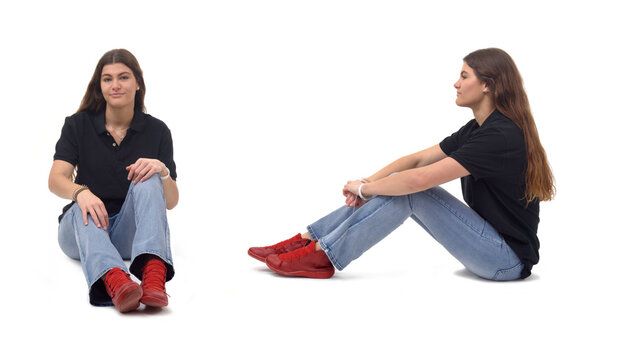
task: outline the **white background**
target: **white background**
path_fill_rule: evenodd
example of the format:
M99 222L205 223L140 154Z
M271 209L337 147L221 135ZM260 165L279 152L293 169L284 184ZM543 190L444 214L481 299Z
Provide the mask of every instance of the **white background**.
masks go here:
M421 2L407 1L289 1L105 1L26 1L0 4L0 105L2 170L2 248L0 356L5 359L57 355L67 358L208 358L212 359L271 358L331 359L362 358L488 359L499 358L619 358L620 302L620 192L617 151L620 134L621 26L612 2L474 1ZM437 143L473 117L470 110L456 107L454 85L465 54L483 47L500 47L512 55L522 74L541 137L557 180L557 200L541 204L541 262L525 282L493 283L476 279L412 221L408 222L330 281L280 277L246 255L247 247L272 244L289 237L342 203L340 191L346 180L369 175L395 158ZM80 264L65 257L56 243L57 216L65 202L47 191L47 177L64 118L76 111L99 57L108 50L123 47L133 52L141 64L147 84L146 103L148 112L166 122L173 133L181 201L169 215L177 277L167 285L171 306L159 312L140 311L122 316L113 309L90 306ZM459 181L445 187L460 197Z

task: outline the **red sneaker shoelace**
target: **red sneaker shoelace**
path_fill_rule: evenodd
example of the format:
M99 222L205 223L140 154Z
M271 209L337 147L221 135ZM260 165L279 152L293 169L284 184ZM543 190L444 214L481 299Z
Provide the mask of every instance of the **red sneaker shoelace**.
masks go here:
M166 271L166 267L163 261L156 259L152 259L147 262L143 270L143 277L142 284L143 288L159 291L165 292Z
M107 274L105 278L106 287L109 289L111 298L114 298L116 294L119 287L127 282L132 281L127 273L118 268L112 268Z
M298 234L291 238L280 242L276 244L269 246L265 247L273 249L278 248L293 242L302 239L300 232L299 234Z
M282 260L292 260L300 258L312 253L316 252L315 247L316 241L311 241L310 239L310 243L300 248L290 252L278 255L278 257Z

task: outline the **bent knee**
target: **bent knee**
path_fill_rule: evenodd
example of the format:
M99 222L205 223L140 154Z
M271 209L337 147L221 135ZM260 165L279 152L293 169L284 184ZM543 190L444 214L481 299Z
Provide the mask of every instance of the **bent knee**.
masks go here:
M59 240L59 244L61 249L65 255L72 259L76 260L80 260L80 256L78 247L75 241L76 240L72 240L65 238L60 238Z
M150 177L150 178L144 181L140 181L136 184L131 182L129 191L132 191L134 193L142 193L147 192L145 193L156 192L162 192L162 181L157 174Z

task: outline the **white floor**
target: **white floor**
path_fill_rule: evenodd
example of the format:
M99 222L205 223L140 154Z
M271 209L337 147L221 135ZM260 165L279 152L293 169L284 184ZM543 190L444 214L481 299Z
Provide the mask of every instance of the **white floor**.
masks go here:
M171 295L169 307L158 311L143 309L123 316L112 309L89 306L84 280L79 263L66 258L55 244L53 221L44 226L27 228L10 249L29 256L11 257L5 262L2 292L3 352L21 354L20 358L39 357L54 353L72 359L88 357L106 359L114 353L129 357L151 354L159 358L220 358L224 359L289 357L302 359L333 358L437 358L486 359L509 358L612 358L619 348L615 346L620 322L619 267L616 262L617 254L582 246L569 227L550 217L542 226L540 235L543 240L542 260L528 280L516 282L498 283L480 280L469 273L413 222L408 222L342 272L327 280L281 277L246 255L247 247L280 241L291 232L281 231L282 223L274 218L274 227L255 220L236 227L232 220L201 224L207 231L214 226L217 236L198 235L196 227L184 229L181 218L193 217L182 208L170 213L170 218L177 275L166 288ZM286 223L294 218L284 210L278 213ZM48 238L30 245L31 238ZM266 235L255 237L255 229Z

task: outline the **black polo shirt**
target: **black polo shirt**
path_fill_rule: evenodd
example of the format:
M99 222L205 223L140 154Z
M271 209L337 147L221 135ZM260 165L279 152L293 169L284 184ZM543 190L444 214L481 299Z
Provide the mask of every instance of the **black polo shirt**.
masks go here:
M171 178L175 180L177 176L175 163L173 159L173 145L170 131L163 121L136 110L126 135L119 146L105 128L105 111L97 113L81 112L66 118L60 137L56 145L54 160L62 160L77 166L77 172L76 183L88 186L91 191L103 201L110 217L119 212L126 196L130 183L127 178L128 172L125 168L140 158L151 158L158 159L164 163L169 170ZM63 208L63 214L68 210L72 203Z
M480 127L474 118L455 133L443 140L439 145L445 154L453 158L471 173L461 179L463 198L467 204L494 227L504 238L506 242L523 262L524 266L521 278L529 276L532 266L539 261L539 240L537 236L537 230L539 222L539 203L537 199L527 205L525 199L525 182L526 154L523 133L512 120L495 110Z

